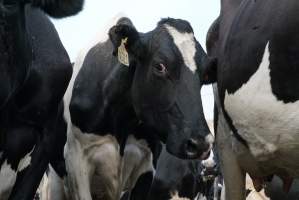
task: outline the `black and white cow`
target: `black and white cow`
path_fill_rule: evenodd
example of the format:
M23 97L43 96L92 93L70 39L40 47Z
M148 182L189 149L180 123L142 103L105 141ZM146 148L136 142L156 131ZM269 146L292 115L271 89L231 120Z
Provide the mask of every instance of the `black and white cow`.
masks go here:
M50 162L59 174L64 168L55 160L62 155L63 145L65 141L65 135L58 135L58 129L63 128L63 124L59 124L59 113L63 112L62 98L72 73L71 65L67 54L59 39L58 35L53 25L41 10L37 8L33 8L28 5L25 10L25 5L29 4L43 9L53 16L58 17L68 16L76 13L81 9L83 0L61 1L1 1L0 6L0 67L1 71L0 76L0 82L1 86L0 95L0 150L1 154L0 161L0 199L23 200L33 199L36 190L44 172ZM60 148L55 148L53 144L60 145Z
M217 84L214 91L216 97L217 111L217 129L216 140L221 160L226 190L226 198L237 200L245 199L245 172L249 173L257 190L261 189L264 181L276 173L283 181L283 187L286 192L292 184L293 177L299 177L299 162L298 158L299 142L298 110L299 106L299 78L298 58L299 48L299 18L298 14L299 2L295 0L281 1L266 0L260 1L234 0L222 0L220 16L211 28L207 41L208 53L211 57L210 67L212 72L216 69Z
M116 18L109 31L102 32L103 38L97 38L96 44L82 52L75 63L73 76L65 96L65 112L64 116L68 123L68 135L65 150L65 158L67 171L66 182L66 193L70 199L118 199L122 191L132 190L131 199L136 199L142 190L146 191L151 182L152 174L152 153L155 148L156 138L166 140L169 151L178 156L185 158L206 158L211 147L213 138L204 119L200 95L200 78L195 71L200 71L206 57L201 47L194 37L192 29L188 22L176 19L165 19L159 22L158 26L152 31L144 34L138 32L128 18ZM117 57L119 52L117 48L123 44L123 52L129 56L129 66L120 63ZM136 182L147 185L141 188L134 187ZM143 138L149 145L141 145L142 141ZM121 39L127 40L120 45ZM135 116L136 110L139 116Z

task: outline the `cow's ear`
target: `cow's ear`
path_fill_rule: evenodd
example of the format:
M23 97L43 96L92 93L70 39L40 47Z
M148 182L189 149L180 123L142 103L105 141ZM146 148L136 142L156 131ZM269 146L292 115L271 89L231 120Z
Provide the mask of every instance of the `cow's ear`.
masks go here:
M113 26L109 31L109 37L112 42L114 47L113 54L114 55L118 57L118 59L121 63L129 66L129 63L134 59L138 58L143 54L144 48L140 40L140 37L138 32L135 28L134 26L126 24L120 24Z
M213 57L209 57L206 62L205 65L203 72L201 75L201 80L202 84L208 84L215 83L217 80L217 59Z

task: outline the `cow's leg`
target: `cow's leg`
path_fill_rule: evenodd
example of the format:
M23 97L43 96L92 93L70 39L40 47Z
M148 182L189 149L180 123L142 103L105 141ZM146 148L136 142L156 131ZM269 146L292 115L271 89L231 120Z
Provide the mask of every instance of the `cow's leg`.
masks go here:
M48 183L49 179L47 174L45 173L43 177L41 182L37 191L39 199L40 200L49 200L48 195L49 191L48 193L49 184Z
M27 176L28 182L35 180L35 176L29 177L31 176L24 175L30 170L31 166L35 164L35 158L40 152L44 153L44 149L40 148L41 140L37 138L38 133L32 126L22 123L18 121L11 121L10 127L5 128L5 134L3 137L3 152L1 160L2 163L0 177L1 184L0 185L0 194L1 199L6 199L14 197L19 195L20 198L16 197L18 199L22 199L23 197L30 196L31 192L34 193L25 186L23 185L27 183L23 178ZM26 192L21 190L25 188ZM38 141L37 146L36 141ZM39 180L36 181L39 182Z
M226 122L223 116L222 111L220 111L218 117L216 140L217 146L224 179L225 187L226 200L245 200L245 173L240 167L237 160L236 155L232 148L232 136L231 131Z
M37 189L45 171L47 168L49 161L49 160L45 154L46 154L45 147L44 143L40 142L35 147L31 155L31 161L29 166L23 170L22 170L18 172L16 182L14 186L10 195L9 200L29 200L34 198Z
M149 193L150 187L152 183L154 171L153 162L153 158L151 149L146 145L148 144L143 143L143 140L137 140L133 136L129 136L126 146L123 159L122 174L123 188L130 191L130 200L141 199L145 199Z
M71 134L68 135L71 137L68 137L66 146L65 147L65 159L67 172L67 176L65 178L65 182L67 195L69 199L76 200L92 200L90 186L90 179L89 175L90 173L89 171L91 166L87 164L89 163L88 162L87 158L84 158L83 151L81 145L77 139Z
M60 140L65 141L63 136L66 133L61 133L61 129L60 125L62 118L62 106L60 106L58 110L53 110L53 112L48 115L48 120L41 124L44 126L42 130L38 130L37 126L32 127L33 131L23 131L24 139L23 137L23 142L27 140L31 132L35 133L35 145L30 155L26 155L27 157L24 162L20 161L18 165L18 170L17 179L9 199L12 200L31 200L34 196L42 178L47 168L49 163L55 156L57 152L57 145L59 150L58 151L62 151ZM28 160L28 163L25 161ZM62 138L60 135L62 134Z
M130 200L134 200L145 199L148 195L149 194L153 179L153 171L149 171L145 173L141 174L137 181L134 188L133 188L130 196Z
M57 175L57 174L52 167L50 167L48 173L44 175L44 177L42 182L40 186L40 196L39 194L40 200L66 200L66 197L64 187L64 183L62 178Z
M8 164L6 160L2 165L0 171L0 195L1 199L8 199L8 198L10 194L14 184L16 180L16 175L17 175L16 171L15 171L10 167L12 166Z
M103 144L92 153L94 154L91 155L93 166L95 166L92 177L92 193L93 199L102 200L111 200L120 199L122 187L121 189L121 159L119 149L115 139L115 141Z
M35 131L31 127L27 126L14 126L14 128L9 128L5 129L3 136L1 137L3 146L2 147L3 152L1 154L0 167L1 165L0 174L0 195L1 199L8 199L9 196L16 181L18 169L20 168L24 168L27 165L26 158L30 158L29 157L35 143ZM22 164L19 164L20 159L21 161Z

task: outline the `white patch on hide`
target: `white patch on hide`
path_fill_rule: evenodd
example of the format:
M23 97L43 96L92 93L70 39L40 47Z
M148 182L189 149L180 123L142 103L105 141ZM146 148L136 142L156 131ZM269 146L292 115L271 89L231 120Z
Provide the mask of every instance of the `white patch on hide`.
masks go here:
M31 151L24 156L19 162L18 168L18 172L23 170L28 167L31 163L31 159L32 159L31 155L34 150L35 146L34 146Z
M175 191L171 193L171 197L170 200L191 200L189 198L185 198L179 197L179 195L177 191Z
M285 158L285 155L292 156L288 153L294 154L294 150L298 149L299 139L299 101L292 103L287 103L277 100L272 91L270 80L270 68L269 70L270 61L269 42L265 48L263 58L258 69L243 86L234 93L230 95L226 90L224 103L225 108L232 120L233 124L236 128L238 132L248 143L252 154L260 161L264 161L270 158L275 158L275 154L279 148L283 150L281 157Z
M169 33L172 37L183 58L185 65L194 73L196 72L197 66L195 60L196 48L196 44L195 40L194 35L193 33L182 33L173 27L168 25L165 25Z

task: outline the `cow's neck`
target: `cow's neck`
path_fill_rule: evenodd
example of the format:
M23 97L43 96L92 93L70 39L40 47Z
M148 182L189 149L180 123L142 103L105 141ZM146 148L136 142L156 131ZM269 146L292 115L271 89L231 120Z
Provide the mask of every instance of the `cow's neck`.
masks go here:
M9 98L22 84L26 76L29 65L29 59L31 54L30 47L28 41L28 37L26 33L25 20L25 9L23 5L17 5L10 6L2 6L1 10L0 19L0 65L1 69L0 80L0 85L8 85L7 91L0 91L0 108Z

